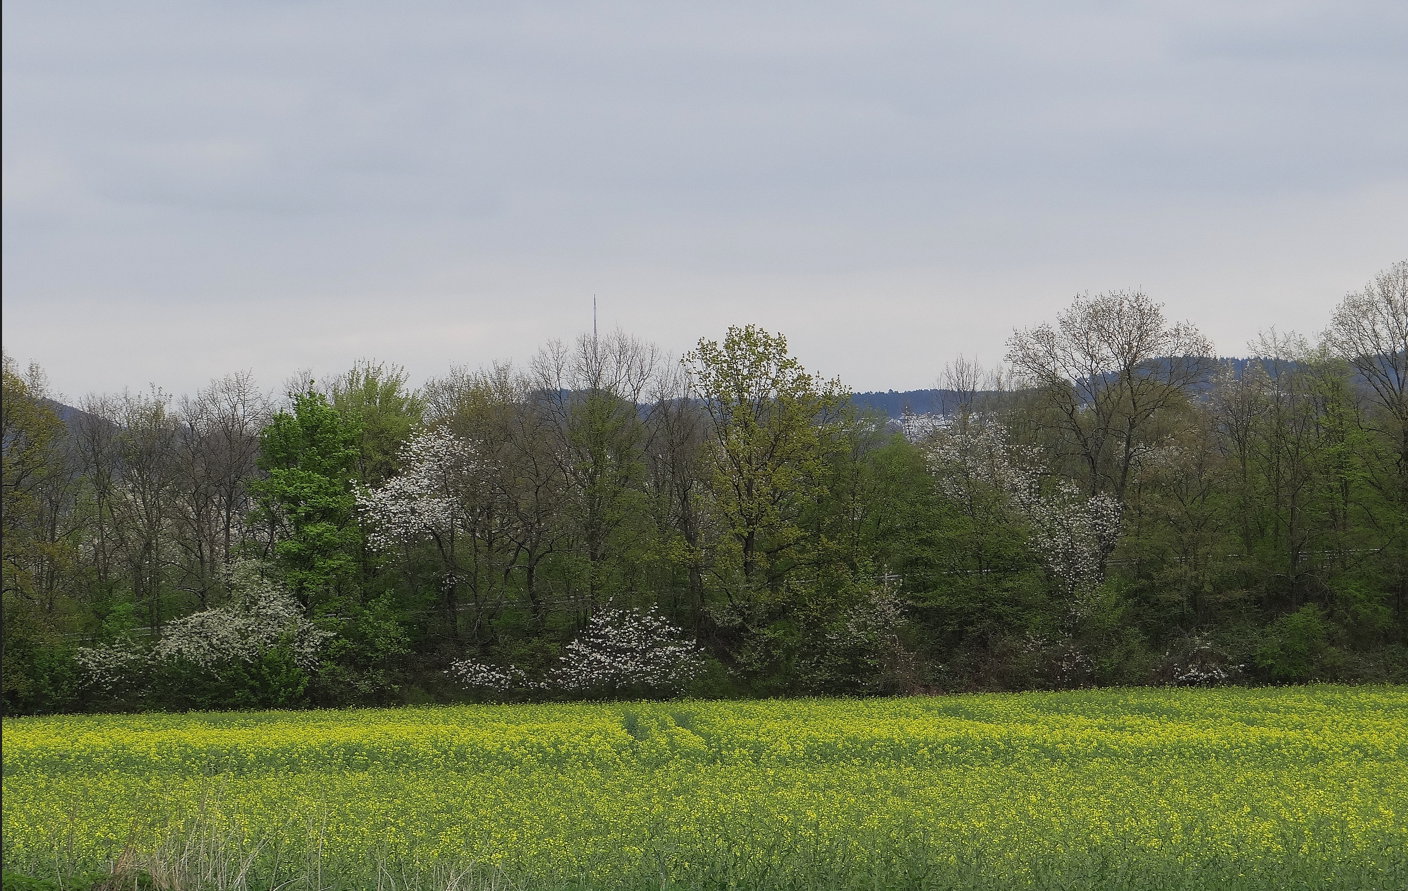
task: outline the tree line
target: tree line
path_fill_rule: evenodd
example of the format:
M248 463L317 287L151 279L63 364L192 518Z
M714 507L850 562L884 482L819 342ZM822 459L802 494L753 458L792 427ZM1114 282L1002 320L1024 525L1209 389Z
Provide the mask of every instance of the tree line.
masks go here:
M417 389L400 366L364 360L332 380L296 379L277 403L242 372L179 399L158 389L86 397L61 417L40 370L5 359L3 403L3 697L6 713L94 709L338 705L564 695L646 695L658 691L617 671L607 692L579 682L571 694L511 678L581 677L592 660L646 665L660 640L691 659L687 673L657 662L651 670L699 696L1011 689L1103 684L1408 680L1408 260L1338 302L1319 337L1263 333L1244 362L1219 361L1194 325L1167 319L1161 305L1137 291L1081 296L1051 320L1014 331L999 370L959 358L938 383L952 398L942 421L902 432L853 406L843 383L807 371L779 335L748 325L700 342L678 362L625 332L548 344L525 366L459 367Z

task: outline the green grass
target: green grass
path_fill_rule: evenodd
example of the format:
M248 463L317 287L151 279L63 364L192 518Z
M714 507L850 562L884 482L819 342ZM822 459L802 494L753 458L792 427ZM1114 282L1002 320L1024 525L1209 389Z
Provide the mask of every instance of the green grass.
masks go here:
M484 706L353 711L23 718L3 722L5 888L20 874L68 888L90 886L99 874L128 888L523 888L835 888L1408 889L1408 688L1320 686L1282 689L1120 690L894 699Z

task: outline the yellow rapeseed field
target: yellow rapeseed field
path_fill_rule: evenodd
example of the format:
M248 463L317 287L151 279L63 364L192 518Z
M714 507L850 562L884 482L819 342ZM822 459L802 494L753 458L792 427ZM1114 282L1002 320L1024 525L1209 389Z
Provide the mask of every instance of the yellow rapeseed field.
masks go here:
M4 870L73 885L99 874L133 868L164 887L876 888L881 887L1408 888L1408 688L1318 686L1280 689L1118 690L890 699L511 705L343 711L21 718L3 722Z

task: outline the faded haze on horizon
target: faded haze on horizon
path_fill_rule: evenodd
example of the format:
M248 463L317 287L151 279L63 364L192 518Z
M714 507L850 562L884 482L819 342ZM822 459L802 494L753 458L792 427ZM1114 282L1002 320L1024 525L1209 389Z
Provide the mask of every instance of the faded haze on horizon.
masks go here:
M1338 300L1408 253L1408 5L1400 2L1286 3L1035 4L834 3L582 4L134 3L4 3L3 226L4 350L21 362L37 360L66 398L148 384L188 394L213 377L248 368L271 390L301 368L334 375L364 356L405 365L417 384L458 364L527 360L545 341L589 331L594 293L604 329L619 327L675 353L750 321L784 333L804 365L862 390L927 388L958 353L996 364L1012 329L1048 320L1076 294L1137 287L1199 326L1223 354L1239 354L1262 328L1318 333Z

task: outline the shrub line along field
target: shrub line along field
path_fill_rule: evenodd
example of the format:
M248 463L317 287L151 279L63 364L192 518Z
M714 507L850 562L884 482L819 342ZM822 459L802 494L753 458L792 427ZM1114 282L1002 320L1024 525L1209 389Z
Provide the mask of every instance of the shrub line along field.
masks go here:
M3 732L4 870L77 888L115 870L167 888L1291 888L1408 888L1408 687L1318 687L1193 690L1146 689L882 699L465 706L362 711L163 714L6 719Z

